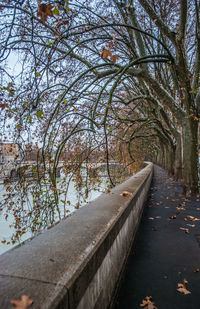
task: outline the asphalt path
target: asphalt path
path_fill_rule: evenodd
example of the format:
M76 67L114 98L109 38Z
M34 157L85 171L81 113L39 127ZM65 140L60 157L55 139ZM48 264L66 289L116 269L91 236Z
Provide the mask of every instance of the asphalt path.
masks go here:
M160 167L154 165L154 174L148 200L146 204L135 244L133 245L121 283L118 295L114 309L137 309L141 308L150 309L156 308L161 309L200 309L200 197L186 197L183 192L183 188L181 184L175 181Z

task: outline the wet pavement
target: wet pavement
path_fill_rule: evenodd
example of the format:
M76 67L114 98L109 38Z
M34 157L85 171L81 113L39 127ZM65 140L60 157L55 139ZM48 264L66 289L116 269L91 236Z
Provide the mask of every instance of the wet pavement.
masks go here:
M118 296L114 308L133 309L143 308L147 309L200 309L200 197L184 197L182 185L171 178L164 170L157 166L154 166L154 174L152 184L139 230L136 242L133 246L127 264L122 280ZM153 298L145 298L150 296Z

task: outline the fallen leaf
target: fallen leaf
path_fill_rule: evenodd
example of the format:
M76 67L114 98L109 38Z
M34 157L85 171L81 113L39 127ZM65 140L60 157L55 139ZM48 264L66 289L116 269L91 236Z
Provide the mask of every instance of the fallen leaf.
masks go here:
M187 210L183 207L177 207L178 210Z
M181 287L176 290L179 291L181 293L186 294L184 295L191 294L191 292L186 289L187 288Z
M152 302L152 297L146 296L144 300L142 300L142 304L139 305L145 309L157 309L157 308L154 304L154 302Z
M194 273L196 273L200 271L200 269L198 268L194 270Z
M185 231L185 233L189 234L189 229L188 228L184 228L180 227L181 230Z
M156 227L152 227L152 231L157 231L157 228Z
M192 221L199 221L200 219L196 218L192 216L188 215L187 218Z
M132 193L127 191L123 191L120 195L125 197L129 195L132 195Z
M176 215L174 215L172 216L168 217L171 219L176 219Z
M188 289L187 291L186 284L189 282L185 279L184 278L183 283L178 283L178 287L177 291L179 291L181 293L186 294L184 295L191 294L191 293Z
M152 217L147 218L150 220L154 220L154 218Z
M16 307L13 308L18 309L25 309L29 307L33 302L33 300L29 298L30 297L26 295L22 295L21 298L21 300L13 300L9 301Z
M160 219L162 217L160 216L156 216L156 219Z
M195 224L186 224L186 225L191 227L194 228L195 226Z

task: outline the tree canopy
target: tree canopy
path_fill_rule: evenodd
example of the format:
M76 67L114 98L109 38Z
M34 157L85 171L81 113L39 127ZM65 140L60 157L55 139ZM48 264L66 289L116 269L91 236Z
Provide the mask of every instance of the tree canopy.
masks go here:
M40 165L50 176L48 183L53 189L53 204L58 203L56 179L56 169L64 153L70 153L70 162L77 162L78 166L95 156L107 163L109 173L109 160L115 160L125 164L130 168L147 158L163 166L178 179L183 181L187 192L198 193L198 130L200 103L199 75L200 71L200 21L199 14L200 2L196 0L153 0L149 1L143 0L71 1L8 0L0 2L0 26L1 96L0 100L2 137L16 134L16 140L24 151L31 140L41 148L38 154ZM42 181L47 183L40 173L36 186L40 187ZM10 68L12 60L17 63L14 73ZM109 175L113 186L115 180ZM67 164L66 173L71 171Z

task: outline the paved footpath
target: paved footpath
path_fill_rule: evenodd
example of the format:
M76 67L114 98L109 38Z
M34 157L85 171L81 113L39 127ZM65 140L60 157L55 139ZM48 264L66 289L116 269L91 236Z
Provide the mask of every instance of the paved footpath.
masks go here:
M151 300L158 309L200 309L200 219L200 201L200 197L192 197L186 198L183 193L183 189L180 183L173 181L164 170L157 166L154 166L154 176L149 196L143 216L136 243L132 249L127 265L115 307L117 309L121 308L125 309L156 308L152 306L140 306L146 296L153 296ZM183 293L176 290L180 288Z

